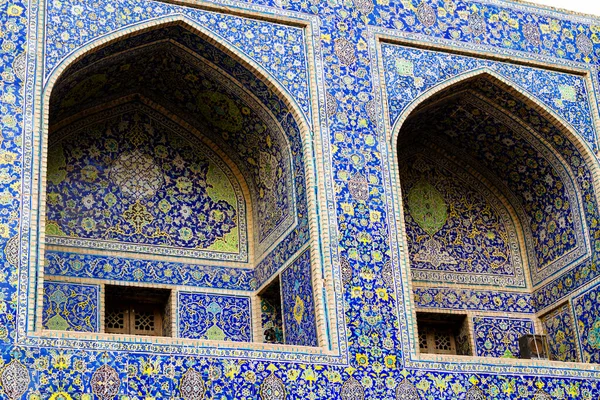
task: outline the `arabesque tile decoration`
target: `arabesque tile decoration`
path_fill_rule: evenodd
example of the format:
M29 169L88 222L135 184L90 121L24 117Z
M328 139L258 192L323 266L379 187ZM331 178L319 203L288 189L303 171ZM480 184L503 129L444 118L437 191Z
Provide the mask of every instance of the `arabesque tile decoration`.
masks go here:
M43 325L44 329L86 332L99 332L101 322L99 305L100 301L100 285L75 284L58 282L44 281L44 294Z
M227 167L214 161L221 160L198 143L177 135L161 116L134 103L107 110L52 134L48 159L48 171L46 236L54 235L52 243L60 243L63 238L79 240L86 239L141 245L147 247L179 249L183 252L193 250L208 252L243 254L239 247L247 247L244 197L239 184Z
M248 342L252 340L251 311L251 304L250 297L244 296L233 296L215 295L203 293L179 292L178 297L177 315L178 337L196 339L201 338L213 340L224 340Z
M576 334L571 309L569 303L565 303L550 313L542 317L542 322L547 334L549 351L553 360L575 362L579 360L576 341Z
M494 317L486 317L478 316L473 318L475 346L475 351L478 356L518 358L520 353L518 344L518 340L523 334L534 334L533 320L525 319Z
M582 361L600 362L597 296L599 240L598 207L592 181L598 167L594 152L597 148L600 35L600 20L507 1L392 1L202 0L190 6L147 0L22 2L18 0L0 2L0 183L0 277L0 388L5 399L51 400L183 398L288 399L321 398L363 399L384 398L409 399L596 399L600 394L600 375L586 364L537 362L441 357L429 362L413 353L408 267L401 227L394 225L402 205L390 203L397 186L390 178L396 167L390 149L392 132L385 121L396 122L419 96L463 74L487 69L538 101L540 108L561 118L581 142L577 146L536 109L503 90L479 91L493 100L491 105L475 95L463 107L482 110L491 118L481 129L508 126L514 135L462 137L459 146L500 180L514 179L486 160L486 148L497 149L492 156L518 147L538 161L538 168L515 170L535 183L550 177L562 206L545 203L550 197L518 199L529 218L538 215L546 226L531 236L543 243L534 257L540 268L529 270L533 286L506 293L495 288L415 288L420 308L430 294L442 309L483 311L477 331L485 332L483 321L501 330L492 337L508 337L511 346L517 334L533 329L534 314L569 298ZM39 228L39 173L33 167L44 160L40 149L43 111L50 101L39 92L77 54L123 32L178 19L197 26L216 37L215 43L196 38L178 25L155 31L176 48L202 46L204 57L241 85L228 88L255 100L286 134L291 196L276 196L277 202L289 201L291 220L264 248L265 254L254 271L223 265L189 263L169 256L133 257L52 249L38 259L34 230ZM95 290L89 279L181 285L250 291L260 287L311 239L326 245L311 250L312 274L325 287L313 286L313 298L327 300L313 326L323 331L322 354L297 346L258 350L248 343L243 347L151 343L140 340L107 341L100 333L32 332L45 290L53 310ZM247 169L263 180L271 176L274 158L256 153ZM564 225L559 226L560 244L541 251L553 235L542 235L555 210L563 213ZM139 34L81 59L82 67L102 66L102 51L126 50ZM215 95L204 102L187 102L187 113L202 116L202 108L228 109L228 101ZM185 97L186 79L162 85L182 88L175 103L165 90L165 110ZM51 276L77 277L77 284L36 280L44 268ZM306 162L320 171L313 188L306 185ZM310 221L307 202L315 196L322 206ZM274 89L279 87L299 111L295 116ZM218 49L223 47L236 50L251 68ZM270 83L253 77L254 69L267 72ZM298 119L304 118L310 127L301 139ZM241 155L246 140L234 135L240 146L230 156ZM516 127L506 112L526 122L527 127ZM170 74L191 65L165 65ZM59 309L58 316L69 324L79 325ZM82 314L91 317L95 312L90 301ZM531 319L503 315L512 313L531 314ZM516 195L520 184L504 182ZM222 139L224 125L211 133ZM498 316L484 313L502 312L504 320L497 324ZM127 74L123 63L113 74ZM439 294L464 293L438 300ZM529 128L541 137L532 142ZM321 146L304 155L308 146ZM523 146L506 145L508 139ZM492 355L509 348L499 346ZM386 36L382 45L376 34Z

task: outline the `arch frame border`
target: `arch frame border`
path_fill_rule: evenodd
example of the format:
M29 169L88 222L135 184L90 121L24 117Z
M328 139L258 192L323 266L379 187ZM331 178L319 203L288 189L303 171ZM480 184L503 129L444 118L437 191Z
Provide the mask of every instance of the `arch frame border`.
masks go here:
M17 287L19 308L15 342L49 346L48 337L35 327L36 309L40 309L43 289L37 282L43 282L43 266L37 264L43 253L43 219L39 217L45 205L40 200L40 191L46 171L41 161L46 159L47 151L42 140L48 133L48 99L57 78L64 70L82 57L111 43L156 27L178 24L200 36L241 63L281 97L299 126L304 157L308 215L310 238L306 244L310 247L313 292L319 347L286 346L255 343L232 346L230 350L252 347L252 357L261 357L272 360L285 359L285 354L293 349L298 362L320 362L347 363L346 339L343 327L343 315L338 315L342 307L340 294L336 293L335 276L331 246L331 231L328 224L331 215L327 206L328 195L324 177L332 175L331 169L316 161L315 154L321 153L316 149L324 139L323 125L319 123L320 104L324 103L324 93L317 90L323 77L322 63L315 55L318 48L314 41L318 39L313 32L318 26L318 18L290 11L284 16L274 16L272 7L249 5L253 9L243 8L241 4L225 0L229 5L222 5L203 0L191 2L167 1L179 7L191 7L205 11L303 28L305 40L304 50L307 57L312 124L300 108L291 94L263 67L230 44L224 45L219 42L219 35L180 13L156 18L150 17L137 23L120 27L85 44L63 59L51 75L55 80L44 82L45 9L43 4L38 8L37 26L32 47L37 50L28 60L28 87L32 88L30 105L25 112L24 142L31 147L23 153L31 158L23 173L32 189L21 206L21 211L28 223L20 227L21 268ZM225 345L201 346L205 352L195 350L198 343L193 349L188 349L190 355L201 355L212 349L224 356L228 355ZM80 348L86 341L74 332L54 339L73 338L73 348ZM175 338L169 338L167 344L181 342Z
M525 369L530 373L532 368L536 375L555 375L559 370L562 375L570 377L581 377L581 372L587 377L600 378L600 372L593 365L582 363L542 362L535 360L510 360L498 358L492 358L428 355L419 354L417 347L416 316L417 306L412 299L413 287L410 271L404 221L402 210L401 190L398 173L398 159L395 147L399 130L409 115L424 101L450 86L482 74L482 68L465 72L440 82L420 95L406 106L393 124L390 120L386 89L385 70L383 65L382 44L389 44L472 58L581 76L585 82L591 113L592 122L597 136L595 144L600 143L600 113L596 101L596 93L592 71L587 69L570 66L558 67L552 64L516 56L512 58L499 56L495 53L432 42L424 42L420 36L410 36L396 33L390 29L370 27L369 47L376 53L371 64L375 99L379 99L376 134L381 146L384 187L386 192L387 223L396 233L390 233L391 262L401 266L393 272L396 292L402 295L398 297L397 310L400 317L401 327L398 331L402 344L403 360L405 368L431 369L433 364L436 370L467 373L490 372L497 368L501 368L508 374L523 374ZM600 193L594 189L600 188L600 168L598 158L571 126L553 111L542 105L541 101L522 91L519 85L503 78L499 80L516 91L518 96L527 98L564 133L562 129L567 129L567 138L581 153L587 165L596 167L589 169L592 175L594 191L598 200ZM463 79L455 80L459 75Z

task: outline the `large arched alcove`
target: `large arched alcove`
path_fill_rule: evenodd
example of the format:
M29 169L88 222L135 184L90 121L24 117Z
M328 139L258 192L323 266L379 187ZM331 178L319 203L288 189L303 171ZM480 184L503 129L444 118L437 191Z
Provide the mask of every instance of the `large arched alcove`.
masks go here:
M482 73L455 83L438 91L417 105L407 117L398 132L397 154L410 273L417 302L417 323L419 327L419 347L421 352L435 352L435 341L426 337L436 324L452 336L454 354L468 354L484 356L515 356L518 351L518 336L543 332L542 323L535 315L475 312L463 311L461 319L455 314L431 314L435 308L451 310L451 300L457 296L474 296L474 292L491 294L486 298L500 301L497 292L530 294L536 287L587 260L592 254L592 240L588 226L595 224L597 213L593 168L585 146L539 104L490 74ZM475 309L486 306L475 304L487 297L482 296L469 300ZM506 331L492 332L488 327L499 325ZM509 305L497 304L498 308L510 309Z
M150 298L163 299L147 314L163 315L162 335L196 339L215 339L235 341L264 341L263 330L283 330L279 343L318 346L316 319L318 305L314 299L306 184L307 179L301 126L285 98L243 62L181 23L158 26L113 42L80 58L64 71L54 85L49 101L45 239L47 278L67 286L75 277L78 284L99 285L106 297L115 296L115 302L154 303ZM65 290L54 287L44 295L42 325L46 329L76 330L59 310ZM123 309L114 314L108 299L97 307L105 314L97 326L86 329L102 332L144 334L137 325L128 331L123 325ZM148 286L158 285L163 292L149 293ZM120 294L120 285L134 286Z

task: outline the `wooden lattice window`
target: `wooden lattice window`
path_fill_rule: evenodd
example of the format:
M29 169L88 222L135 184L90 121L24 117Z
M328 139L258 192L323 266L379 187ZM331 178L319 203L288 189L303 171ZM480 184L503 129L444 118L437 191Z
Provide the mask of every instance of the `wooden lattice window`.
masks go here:
M443 314L431 313L417 313L417 321L419 349L421 353L464 355L470 355L457 347L457 339L462 333L466 319L464 315Z
M167 328L169 322L165 315L165 310L168 309L168 302L170 294L169 290L113 286L106 286L105 303L105 332L112 333L154 336L165 336L169 331Z

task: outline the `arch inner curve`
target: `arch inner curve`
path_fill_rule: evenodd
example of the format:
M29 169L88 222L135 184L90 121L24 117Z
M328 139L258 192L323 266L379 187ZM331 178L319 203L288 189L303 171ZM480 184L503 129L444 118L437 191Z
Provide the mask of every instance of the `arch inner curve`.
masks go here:
M183 255L213 258L220 251L230 254L225 258L250 262L249 253L258 259L296 225L305 225L297 217L306 218L306 213L298 210L305 208L303 194L296 191L297 183L304 178L300 133L283 102L272 93L266 85L228 55L181 26L176 25L161 28L119 41L79 60L64 73L54 87L50 109L50 136L65 135L65 125L72 131L73 122L95 111L102 114L129 96L130 103L150 101L175 120L193 126L205 145L230 159L241 183L235 184L237 203L243 196L248 205L248 224L240 221L236 224L234 214L244 219L244 204L236 204L236 214L229 210L217 213L219 222L206 215L217 232L223 227L217 241L199 237L184 244L185 240L164 239L165 229L153 226L145 237L116 233L136 228L119 226L107 221L97 221L93 229L82 226L86 206L72 207L70 212L78 215L79 220L75 222L56 211L65 205L49 203L48 243L68 244L76 240L87 239L87 245L102 248L104 242L134 242L154 248L167 243L177 243ZM179 236L187 237L191 233L185 228ZM112 168L112 177L116 176L117 168ZM247 193L241 193L244 185Z
M214 43L183 22L155 27L120 39L83 56L68 67L53 85L49 100L49 123L45 215L45 292L75 284L72 277L87 285L104 286L104 329L109 333L146 334L151 330L139 331L134 310L152 308L144 318L155 319L154 336L318 346L321 339L316 321L320 300L313 294L313 266L306 184L312 169L305 167L303 136L307 130L297 118L289 100L270 84L267 76L247 65L237 52ZM52 306L63 297L44 295L39 325L50 330L79 330L63 317L46 319Z
M528 290L588 259L591 246L587 226L595 217L590 205L595 203L591 174L583 155L558 126L541 113L536 105L491 76L483 74L447 88L421 103L409 116L400 129L398 140L399 170L412 275L415 284L426 283L489 286Z

